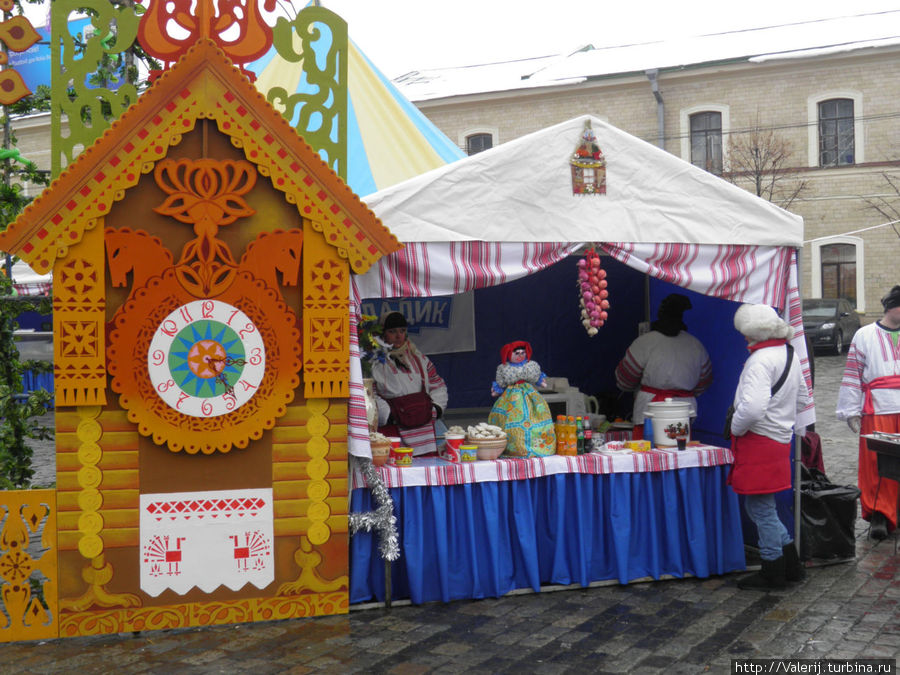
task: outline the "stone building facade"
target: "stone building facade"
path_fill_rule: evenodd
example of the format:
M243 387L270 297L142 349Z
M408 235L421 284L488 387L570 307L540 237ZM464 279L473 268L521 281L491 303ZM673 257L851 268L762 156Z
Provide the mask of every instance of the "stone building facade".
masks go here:
M496 80L492 86L457 86L467 78L488 83L490 77L474 68L409 73L394 82L440 130L466 150L468 139L490 147L585 113L594 115L631 134L699 166L712 159L711 169L755 193L755 173L737 159L736 144L760 137L748 147L781 147L789 150L771 200L785 206L785 194L802 183L804 189L786 207L805 218L805 245L800 253L802 297L849 297L868 322L881 315L880 297L899 280L900 226L891 225L891 210L900 212L900 38L873 46L869 43L728 59L624 72L581 72L581 77L567 80L547 77L538 82ZM721 158L704 146L703 117L719 120ZM545 63L521 63L520 72L534 69L539 79ZM772 174L758 173L764 184ZM828 145L833 140L845 147L838 149ZM692 132L692 119L700 121ZM879 203L885 214L873 209Z

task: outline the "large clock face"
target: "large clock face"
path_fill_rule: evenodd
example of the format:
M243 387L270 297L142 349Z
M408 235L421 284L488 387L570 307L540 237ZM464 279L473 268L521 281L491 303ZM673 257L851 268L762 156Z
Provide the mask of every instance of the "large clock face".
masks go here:
M196 417L214 417L232 412L249 401L258 389L265 371L265 348L261 334L251 319L235 306L217 300L205 299L188 303L171 312L157 327L147 353L148 372L154 389L166 404L180 413Z

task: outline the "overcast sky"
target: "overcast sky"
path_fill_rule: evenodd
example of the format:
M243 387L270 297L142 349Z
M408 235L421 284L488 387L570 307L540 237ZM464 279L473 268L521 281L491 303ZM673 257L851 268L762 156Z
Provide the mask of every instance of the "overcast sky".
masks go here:
M701 0L667 1L657 0L320 0L321 4L347 20L350 37L385 75L392 78L413 70L470 65L571 52L587 43L598 47L657 41L665 39L793 23L797 21L900 9L900 0ZM27 13L36 26L44 23L49 3L43 7L27 5ZM306 5L308 0L276 0L282 11L289 14ZM891 18L900 24L900 13Z
M740 0L682 0L678 3L652 0L321 0L321 4L348 21L350 37L385 75L392 78L412 70L465 65L567 52L583 45L608 46L660 40L674 36L687 36L783 24L804 20L900 9L900 0ZM297 8L306 4L295 0Z

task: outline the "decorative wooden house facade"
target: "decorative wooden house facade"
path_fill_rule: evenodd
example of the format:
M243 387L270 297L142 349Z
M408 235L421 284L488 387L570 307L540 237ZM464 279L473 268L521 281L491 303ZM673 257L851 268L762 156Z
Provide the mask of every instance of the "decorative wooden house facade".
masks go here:
M44 518L45 546L53 546L52 504L56 500L58 575L43 557L45 607L29 594L26 579L5 579L22 612L12 617L12 639L93 634L341 613L348 611L348 553L347 416L349 352L349 278L401 245L210 40L202 38L92 145L0 236L0 248L21 256L38 272L53 272L57 467L57 489L43 498L43 506L10 507L5 529L14 528L19 541Z

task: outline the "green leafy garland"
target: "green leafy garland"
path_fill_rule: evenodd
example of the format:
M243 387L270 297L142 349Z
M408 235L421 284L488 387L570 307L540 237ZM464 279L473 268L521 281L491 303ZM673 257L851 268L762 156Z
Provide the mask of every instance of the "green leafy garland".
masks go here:
M52 310L52 300L47 297L20 297L13 295L12 281L4 274L0 274L0 489L16 489L28 487L34 474L32 463L33 449L26 443L27 439L52 439L52 430L40 424L38 418L46 413L53 394L42 389L36 390L25 396L22 378L23 372L29 369L39 372L48 372L52 370L52 364L36 361L20 362L14 332L18 326L16 319L23 311L35 311L46 314Z

